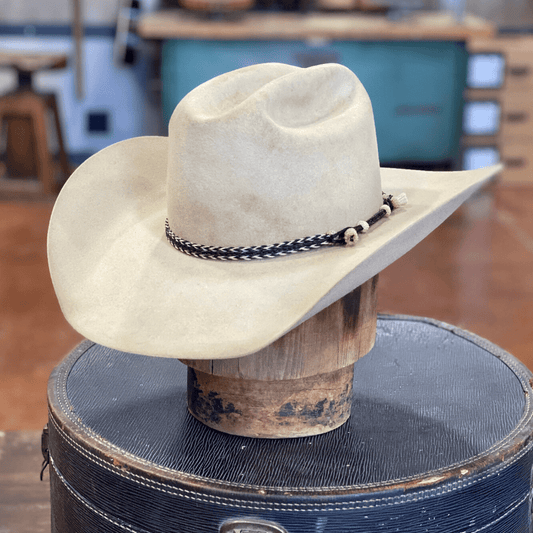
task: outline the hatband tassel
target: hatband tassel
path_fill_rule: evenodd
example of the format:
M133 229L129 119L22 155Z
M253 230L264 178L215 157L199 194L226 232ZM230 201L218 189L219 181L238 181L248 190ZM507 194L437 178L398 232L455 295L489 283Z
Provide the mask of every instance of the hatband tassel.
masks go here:
M408 202L407 195L404 193L402 193L397 196L393 196L391 199L394 208L397 208L407 204Z

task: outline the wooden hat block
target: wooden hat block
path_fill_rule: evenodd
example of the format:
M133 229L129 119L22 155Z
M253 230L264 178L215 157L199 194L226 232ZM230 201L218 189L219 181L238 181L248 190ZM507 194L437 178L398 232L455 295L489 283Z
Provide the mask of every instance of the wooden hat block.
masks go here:
M255 438L289 438L321 434L337 428L348 420L351 410L352 385L354 374L354 363L372 349L375 340L377 316L377 275L358 288L301 324L267 347L253 354L241 358L212 360L182 360L188 367L188 410L195 418L210 427L226 433Z

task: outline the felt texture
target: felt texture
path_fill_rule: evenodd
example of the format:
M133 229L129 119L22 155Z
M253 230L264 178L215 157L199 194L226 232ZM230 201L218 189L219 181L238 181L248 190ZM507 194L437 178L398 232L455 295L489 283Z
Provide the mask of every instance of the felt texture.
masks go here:
M274 64L257 65L218 77L203 84L187 95L177 106L169 124L168 216L171 229L179 236L193 242L213 246L248 246L271 244L341 229L374 215L382 204L377 143L370 100L363 86L350 70L339 65L324 65L310 69Z
M77 331L96 342L115 349L147 355L194 359L232 358L254 353L375 275L423 239L501 167L497 166L471 171L439 173L406 170L380 169L371 106L366 92L353 73L339 65L322 65L307 69L267 63L232 72L201 85L182 100L171 119L168 137L140 137L120 142L97 153L77 169L60 192L51 217L48 240L49 264L54 287L65 317ZM268 244L344 228L372 215L381 206L381 190L394 194L406 192L409 202L362 235L354 247L334 247L261 261L223 262L193 258L174 249L165 238L164 225L167 215L173 232L191 241L215 246Z

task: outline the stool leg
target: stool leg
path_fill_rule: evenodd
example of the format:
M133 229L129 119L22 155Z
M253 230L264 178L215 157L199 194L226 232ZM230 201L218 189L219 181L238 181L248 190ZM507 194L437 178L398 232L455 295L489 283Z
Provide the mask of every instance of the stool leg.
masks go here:
M57 101L55 95L51 93L50 97L49 104L52 110L54 118L55 125L59 148L59 158L62 171L64 174L64 179L67 180L71 173L70 164L66 152L63 139L62 129L61 122L57 105Z
M1 101L0 99L0 140L4 134L4 131L7 131L7 124L5 124L5 115L4 117L5 110L2 99ZM0 179L4 178L4 177L7 173L7 169L4 161L0 162Z
M12 178L25 178L37 176L38 170L35 146L35 135L31 117L22 115L9 115L6 121L7 130L6 141L6 163Z
M38 97L28 99L29 109L34 127L36 147L38 163L38 174L42 184L44 194L54 194L54 175L52 162L50 153L49 153L46 122L46 113L47 109L44 101Z

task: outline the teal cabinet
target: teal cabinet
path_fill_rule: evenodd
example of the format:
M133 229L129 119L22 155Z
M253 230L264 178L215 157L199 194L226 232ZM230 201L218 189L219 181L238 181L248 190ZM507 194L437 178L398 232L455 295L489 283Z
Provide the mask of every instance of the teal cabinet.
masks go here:
M384 41L380 42L342 41L310 43L298 41L236 41L168 40L163 43L162 58L162 89L163 111L167 121L180 99L196 86L215 76L234 69L262 62L279 62L301 66L330 62L338 62L350 68L360 79L369 93L374 111L381 163L433 164L442 165L457 162L461 132L463 99L468 56L463 43L448 41Z

